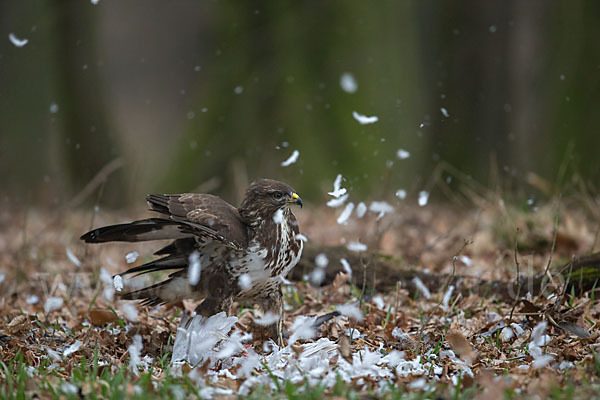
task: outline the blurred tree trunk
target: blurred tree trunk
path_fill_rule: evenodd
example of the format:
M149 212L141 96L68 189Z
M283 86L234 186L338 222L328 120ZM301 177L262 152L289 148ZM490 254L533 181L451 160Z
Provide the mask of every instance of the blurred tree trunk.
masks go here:
M0 43L0 180L2 184L1 199L2 203L28 204L41 196L45 202L53 201L53 194L49 187L55 184L56 171L49 168L49 155L47 150L52 146L49 108L50 104L49 95L55 70L49 61L53 55L51 49L54 35L38 33L49 25L47 15L49 8L45 3L15 2L1 2L0 7L0 25L7 28ZM6 38L9 31L21 39L28 39L29 43L22 47L16 47Z
M483 2L474 0L456 3L429 1L419 2L421 44L421 60L425 76L425 90L428 94L428 114L430 126L427 132L433 136L432 145L433 161L444 160L480 181L486 181L492 155L502 166L508 162L508 138L506 112L509 95L508 81L509 73L505 55L507 45L506 40L510 17L505 2Z
M600 158L597 153L600 148L600 136L597 131L600 124L600 73L600 29L600 1L583 1L565 3L556 1L556 6L549 9L550 21L546 34L548 53L553 57L546 61L549 70L539 83L537 87L552 88L543 95L549 106L542 117L550 133L539 139L551 142L550 151L551 158L555 161L554 174L551 178L557 192L572 182L576 184L577 191L582 189L574 177L580 176L598 191L597 183L600 178Z
M512 165L520 171L548 171L555 161L549 156L551 143L548 139L548 135L552 130L545 112L547 108L547 98L539 93L548 91L548 87L544 87L544 64L548 61L546 55L551 45L547 40L552 30L547 26L549 13L547 8L552 7L551 2L541 1L513 1L514 26L508 39L510 44L507 56L510 77L509 84L512 96L511 108L512 114L510 129ZM553 88L558 77L545 83Z
M104 62L98 52L95 24L99 12L87 2L77 2L64 0L52 3L57 30L55 63L57 63L58 117L62 125L59 134L58 150L61 155L62 165L67 177L71 193L75 193L82 189L107 163L119 156L119 151L116 146L115 136L106 107L105 92L102 80L102 71ZM110 188L106 196L114 200L121 192L121 181L118 174L108 180Z
M540 188L529 187L528 172L543 176L557 190L562 190L566 177L572 177L574 172L581 172L589 178L599 177L600 161L592 154L600 144L600 137L593 132L600 122L600 115L592 110L600 105L600 94L598 90L597 67L600 61L600 41L587 39L599 35L600 2L576 1L568 5L555 1L536 1L482 2L473 0L459 3L443 3L428 1L419 3L422 45L422 63L427 87L434 159L443 159L481 182L498 170L501 179L488 181L490 186L506 182L524 189L528 198ZM582 157L590 162L580 164L576 161ZM448 117L443 115L442 108L448 113Z

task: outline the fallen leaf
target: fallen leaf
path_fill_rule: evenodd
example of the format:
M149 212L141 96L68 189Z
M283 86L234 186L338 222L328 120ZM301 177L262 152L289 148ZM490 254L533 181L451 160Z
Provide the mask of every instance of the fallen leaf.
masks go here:
M451 347L463 358L468 362L471 363L475 360L476 354L471 345L459 331L454 331L447 334L446 338Z
M563 322L559 322L558 324L560 328L580 338L587 338L591 336L589 332L583 327L579 325L572 323Z
M7 326L7 330L9 334L14 335L18 333L22 332L31 328L31 323L26 315L18 315L9 322Z
M338 347L340 354L344 359L350 363L352 363L352 359L351 348L349 338L345 335L341 335L340 338L339 343L339 347Z
M542 307L537 306L531 302L525 299L522 299L521 301L523 305L521 309L520 310L521 313L525 313L530 314L539 313L542 309Z
M93 325L98 326L103 326L113 322L117 321L118 318L112 310L95 308L90 311L89 314L90 321Z
M300 357L304 350L304 347L296 345L291 345L291 347L294 352L296 356L296 358L300 358Z
M333 282L333 286L336 290L346 284L351 277L348 273L338 272L335 277Z

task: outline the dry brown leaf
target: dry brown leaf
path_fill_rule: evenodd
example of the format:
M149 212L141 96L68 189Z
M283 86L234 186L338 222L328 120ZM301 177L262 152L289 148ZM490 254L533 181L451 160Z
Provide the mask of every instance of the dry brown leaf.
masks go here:
M95 308L90 311L89 314L90 321L93 325L98 326L103 326L113 322L117 321L118 318L113 311L107 309L103 309Z
M546 372L542 372L538 378L531 380L527 388L528 393L542 399L544 398L548 398L552 387L556 385L556 376L554 373Z
M333 282L332 285L336 290L346 284L349 280L351 278L349 274L341 272L338 272L335 277Z
M304 347L302 346L295 345L291 345L291 347L294 352L296 356L296 358L300 358L300 357L304 350Z
M344 359L350 363L352 363L352 359L351 348L349 338L345 335L341 335L340 337L338 349L340 354Z
M210 359L209 359L201 365L197 367L197 370L203 375L205 375L208 370L210 363Z
M506 387L504 380L495 378L493 372L486 369L482 369L476 377L476 382L485 389L481 392L474 398L482 400L500 400L504 398L504 394Z
M397 238L397 234L394 230L390 229L385 231L382 236L379 245L379 249L382 254L390 255L394 256L396 249L396 244L398 240Z
M540 307L525 299L522 299L521 301L523 305L519 311L522 313L532 314L539 313L542 311L542 307Z
M580 325L572 323L564 322L560 322L559 321L558 326L569 333L578 337L579 338L587 338L591 336L589 332L585 328Z
M462 333L458 331L454 331L447 334L446 338L451 347L463 358L471 364L476 358L476 354L470 343L466 340Z
M31 323L26 315L18 315L9 322L7 326L7 330L9 334L14 335L18 333L22 332L31 328Z
M323 337L338 343L338 352L328 359L330 368L335 369L344 354L349 362L354 352L365 349L405 350L407 359L418 355L414 339L422 334L430 339L419 351L426 351L443 336L439 327L450 322L447 342L464 360L470 349L476 358L472 367L484 400L502 398L504 390L520 388L524 397L549 394L544 387L563 384L566 379L549 368L541 370L520 368L531 362L531 356L518 356L530 340L529 333L537 320L545 316L557 324L547 327L552 340L545 352L555 355L557 361L571 361L576 365L568 370L568 378L578 383L589 376L589 366L593 361L592 349L600 348L599 334L600 304L577 293L568 299L576 307L558 310L554 309L556 297L550 300L534 296L529 302L519 303L518 308L533 315L517 314L513 321L522 325L527 334L512 337L508 343L494 340L474 340L483 332L499 332L501 316L511 312L513 303L498 302L478 292L468 293L461 290L476 283L479 278L511 282L515 279L513 269L504 267L514 264L514 243L502 243L495 232L478 230L478 216L428 207L390 215L385 220L396 219L391 230L378 227L374 217L368 227L366 218L348 227L356 238L382 237L378 247L375 243L369 248L392 252L395 260L401 258L434 272L450 273L452 265L448 261L464 237L473 235L478 245L466 254L472 259L472 267L456 262L456 275L472 275L477 277L462 277L456 305L459 313L442 313L438 305L440 293L431 299L413 298L400 285L392 289L391 275L367 272L367 290L383 297L386 310L390 305L395 309L389 314L371 305L363 321L356 325L344 318L324 323L333 305L346 303L355 294L339 269L333 269L328 286L316 289L299 281L294 287L303 301L285 312L284 324L289 328L297 315L318 315L323 324L313 341ZM176 309L164 307L159 312L147 307L140 309L139 322L128 329L105 330L93 323L104 325L112 321L101 321L92 317L96 310L103 310L109 319L117 319L100 296L92 313L88 313L91 294L77 290L72 293L67 306L53 312L46 319L42 304L32 305L27 302L27 294L45 295L39 283L24 280L15 283L15 293L0 298L0 361L8 363L20 350L27 364L36 367L48 355L45 349L60 351L77 339L85 343L79 351L61 362L60 376L66 380L83 357L92 358L94 349L108 363L98 368L100 375L114 371L128 361L127 349L135 333L143 336L144 352L155 360L152 382L145 383L144 391L153 391L153 385L167 377L156 360L168 349L179 323ZM556 259L570 248L591 246L597 227L577 214L561 215L556 242ZM339 244L339 239L349 232L335 223L335 217L328 208L326 216L305 213L304 218L313 218L312 224L301 222L302 230L317 243ZM48 260L40 264L39 258L25 256L20 262L26 274L69 267L61 258L56 262L50 255L64 253L64 243L40 240L39 252L48 256ZM535 234L549 242L552 238L554 209L539 208L535 230L523 222L515 221L530 239ZM531 265L531 274L541 274L546 266L551 245L532 255L529 263L521 253L522 266ZM11 266L16 261L6 254L17 253L22 245L17 235L0 235L0 242L15 241L0 256L0 265ZM237 327L245 333L251 325L253 313L243 308L248 305L236 304L231 314L240 316ZM451 359L435 360L443 370L442 376L449 378L457 373L457 367ZM51 274L40 276L50 293L63 293L55 287L57 279ZM216 387L228 387L237 392L240 383L220 375ZM366 384L376 384L377 378L353 378L353 389L359 390ZM351 342L342 332L352 326L358 329L363 337ZM497 216L483 210L481 215L493 225ZM84 382L82 389L84 396L98 389ZM572 334L584 336L586 326L593 336L577 340ZM466 388L472 383L463 375L460 389ZM406 335L394 337L392 329L399 327ZM192 311L198 303L185 301L185 308ZM79 215L77 232L86 228ZM397 378L394 383L409 382L415 378ZM115 249L113 259L122 256L122 249ZM72 329L48 330L55 325ZM100 255L91 252L90 264ZM198 373L213 373L205 366ZM422 314L426 314L428 323L423 326ZM238 364L229 370L236 376ZM15 278L8 274L5 283ZM515 235L512 225L508 233ZM143 384L137 379L130 383ZM509 212L502 211L502 219ZM64 233L63 226L57 232Z
M576 239L572 236L565 232L558 231L556 235L556 240L555 247L557 251L561 253L572 254L576 252L579 248L579 244Z

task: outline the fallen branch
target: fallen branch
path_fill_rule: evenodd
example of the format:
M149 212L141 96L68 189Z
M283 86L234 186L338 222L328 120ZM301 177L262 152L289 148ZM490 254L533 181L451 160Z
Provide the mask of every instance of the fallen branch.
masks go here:
M70 209L78 206L82 204L94 191L97 188L102 184L106 182L109 176L114 172L121 168L124 164L123 158L116 158L111 161L104 166L86 185L67 205L67 208Z
M375 273L377 278L374 283L374 289L381 292L395 289L397 282L412 295L418 290L412 281L416 276L433 292L441 290L448 281L450 274L431 274L412 268L407 268L406 264L392 257L375 253L357 253L340 246L316 246L308 245L305 249L302 259L289 275L289 279L296 280L302 280L304 275L309 273L316 267L315 258L317 254L324 253L330 261L325 270L325 278L322 283L324 285L332 283L337 273L343 270L341 265L337 260L345 257L352 269L352 281L357 287L361 286L366 273ZM525 296L529 293L536 295L544 285L544 273L533 276L521 276L518 282L495 281L483 280L475 277L456 275L453 279L456 287L456 291L464 296L475 294L485 297L494 297L500 301L511 302L515 300L519 286L520 296ZM570 286L574 286L578 293L594 289L600 279L600 253L595 253L574 258L571 262L556 271ZM361 256L369 266L367 270L362 267Z

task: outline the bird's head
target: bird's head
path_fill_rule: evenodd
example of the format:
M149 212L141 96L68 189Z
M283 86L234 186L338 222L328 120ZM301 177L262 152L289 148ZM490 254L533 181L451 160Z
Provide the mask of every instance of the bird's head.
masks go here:
M240 212L245 219L249 221L260 219L272 218L278 210L283 209L292 205L299 205L301 208L303 204L301 199L292 187L284 183L275 180L265 179L261 179L252 183L247 190L244 198L240 207Z

